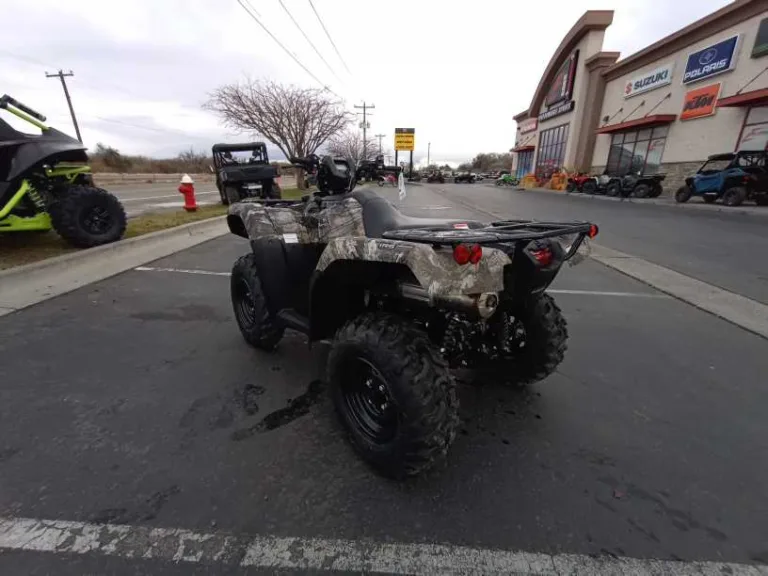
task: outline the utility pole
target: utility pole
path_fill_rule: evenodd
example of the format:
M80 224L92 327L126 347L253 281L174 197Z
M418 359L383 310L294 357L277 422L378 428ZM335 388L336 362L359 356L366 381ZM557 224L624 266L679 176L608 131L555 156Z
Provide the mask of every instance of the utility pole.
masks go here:
M363 140L364 148L363 146L364 155L368 156L367 155L367 138L366 134L367 126L367 110L375 109L375 105L371 104L366 104L364 100L362 106L354 105L354 108L363 110L362 114L363 118L362 126L363 132Z
M382 152L382 139L387 135L383 134L376 134L375 137L379 139L379 153L381 156Z
M78 139L82 144L82 139L76 117L66 83L65 77L73 77L74 75L71 70L67 73L65 73L60 69L58 73L52 74L45 73L47 78L58 77L61 82L71 115L75 130Z
M428 142L428 153L427 164L427 168L430 164L430 156L431 142Z

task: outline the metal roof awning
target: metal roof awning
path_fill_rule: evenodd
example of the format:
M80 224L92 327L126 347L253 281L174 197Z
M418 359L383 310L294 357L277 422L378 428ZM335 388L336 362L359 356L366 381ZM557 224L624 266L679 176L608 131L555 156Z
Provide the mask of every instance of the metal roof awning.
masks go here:
M728 97L718 99L717 103L717 107L732 107L753 106L768 105L768 88L743 93Z
M521 152L525 151L534 150L535 146L531 144L532 145L524 145L511 149L511 152Z
M677 116L673 114L658 114L644 117L598 128L596 131L597 134L607 134L635 129L652 127L670 123L675 121Z

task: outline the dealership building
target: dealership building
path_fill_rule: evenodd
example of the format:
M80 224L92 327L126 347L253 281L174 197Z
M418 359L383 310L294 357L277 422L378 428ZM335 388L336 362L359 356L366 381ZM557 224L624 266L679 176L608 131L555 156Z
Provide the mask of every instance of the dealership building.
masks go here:
M626 58L619 59L620 53L603 50L603 37L613 18L613 11L587 11L568 32L544 71L528 109L514 116L517 123L513 168L520 177L533 172L542 179L561 169L624 175L630 173L666 173L665 192L673 192L709 155L740 150L765 149L768 142L768 0L736 0L718 11Z

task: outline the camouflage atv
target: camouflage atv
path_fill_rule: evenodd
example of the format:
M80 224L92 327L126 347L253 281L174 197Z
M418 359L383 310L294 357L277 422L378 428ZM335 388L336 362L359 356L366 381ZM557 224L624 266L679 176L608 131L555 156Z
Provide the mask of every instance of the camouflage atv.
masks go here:
M371 189L353 191L357 177L346 160L312 157L290 161L307 170L317 169L319 192L296 204L285 200L246 200L230 207L227 222L232 233L250 239L252 251L235 262L231 278L231 296L236 320L246 341L257 349L274 350L287 328L306 334L310 341L331 340L327 374L334 405L356 451L382 474L396 478L419 474L447 453L458 426L458 404L451 368L491 366L511 383L533 383L551 374L563 359L567 337L566 322L554 300L545 291L565 262L578 254L597 233L595 224L518 221L477 222L460 219L428 219L407 217Z

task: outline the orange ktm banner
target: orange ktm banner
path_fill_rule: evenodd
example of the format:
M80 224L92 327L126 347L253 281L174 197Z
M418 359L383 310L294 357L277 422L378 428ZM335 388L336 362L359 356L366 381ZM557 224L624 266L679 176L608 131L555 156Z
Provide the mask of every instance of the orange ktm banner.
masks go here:
M680 118L682 120L686 120L708 116L714 114L717 100L720 91L721 83L718 83L693 90L686 93Z

